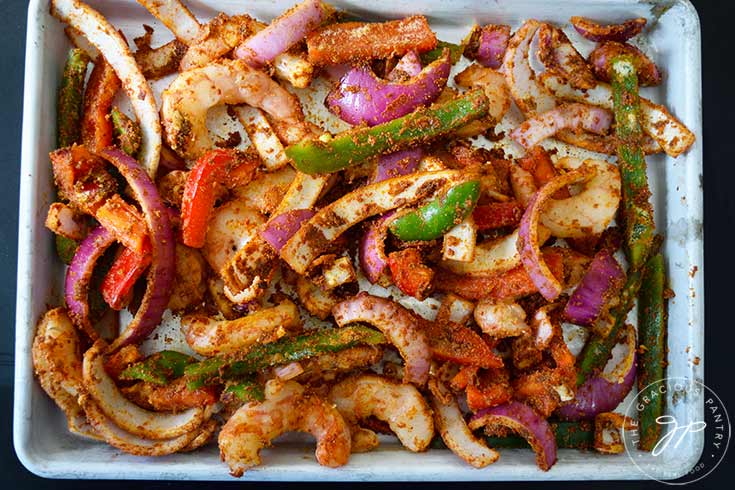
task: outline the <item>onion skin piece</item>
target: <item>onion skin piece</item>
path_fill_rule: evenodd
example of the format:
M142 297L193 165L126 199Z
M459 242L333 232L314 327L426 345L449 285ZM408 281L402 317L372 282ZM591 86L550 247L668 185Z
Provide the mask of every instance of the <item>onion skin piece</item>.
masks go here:
M603 249L596 254L580 283L572 294L564 309L564 316L571 322L578 325L590 326L599 318L604 308L613 298L617 296L625 281L625 274L616 260L608 250Z
M640 86L655 86L660 84L662 80L662 74L654 62L644 53L634 46L626 43L620 43L613 41L608 41L597 46L589 55L588 60L597 79L607 82L611 82L610 72L612 59L618 56L626 55L632 58L638 74Z
M562 284L552 273L548 266L543 260L539 246L539 222L544 203L549 199L560 189L570 184L579 182L592 177L595 173L595 169L585 166L576 169L551 180L534 195L528 205L520 224L517 245L524 267L541 294L548 301L554 301L562 291Z
M512 401L506 404L480 411L471 418L468 425L471 430L475 430L479 428L490 424L509 428L525 438L529 443L536 453L536 462L541 470L547 471L553 466L557 459L557 448L554 434L548 422L542 418L531 408L520 402Z
M91 278L96 262L115 241L114 236L104 228L100 226L90 232L86 238L80 244L66 272L65 285L65 299L68 310L69 316L74 322L79 327L92 339L97 339L98 335L91 322L89 315L90 311L87 297Z
M363 292L336 305L333 309L333 315L336 323L341 327L353 322L367 322L379 329L384 333L389 342L397 347L406 364L404 378L404 382L410 382L420 385L424 385L428 379L431 357L431 348L419 320L408 310L402 306L390 300L369 295Z
M264 29L251 36L234 51L234 57L244 59L252 66L259 67L271 62L280 54L286 51L301 40L322 21L324 14L320 0L306 0L285 12L274 20Z
M102 151L101 156L114 165L129 184L144 213L150 237L152 261L147 278L146 290L140 306L131 322L111 346L112 351L130 344L138 343L146 338L159 323L170 298L175 271L175 241L169 218L169 212L159 197L157 189L143 169L134 159L114 147Z
M379 79L369 67L355 67L343 76L339 84L327 97L325 102L329 110L346 122L355 125L366 123L371 126L392 120L410 113L419 107L433 102L445 87L451 67L448 51L441 58L424 68L421 73L405 82L389 82Z
M590 19L579 16L573 16L570 20L575 29L581 35L589 40L598 42L607 41L613 41L624 42L640 33L643 29L647 22L645 18L637 18L628 20L620 24L601 25Z
M304 222L312 218L316 214L308 209L294 209L281 214L269 220L264 229L260 230L259 233L263 239L271 245L276 251L280 251L288 240L296 233Z

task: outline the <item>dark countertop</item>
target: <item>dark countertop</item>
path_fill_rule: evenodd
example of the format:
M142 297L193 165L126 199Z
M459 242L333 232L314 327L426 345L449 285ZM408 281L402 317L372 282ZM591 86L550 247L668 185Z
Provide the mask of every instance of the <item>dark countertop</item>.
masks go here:
M733 230L735 226L735 145L731 139L735 122L735 109L733 91L726 92L726 86L733 86L732 49L735 45L732 35L735 2L727 0L694 0L702 23L704 119L705 146L704 150L705 228L706 294L705 298L707 333L705 344L706 357L705 378L706 384L715 390L735 416L735 397L732 388L733 331L735 323L729 311L735 268L729 255L733 250ZM0 425L0 481L10 484L12 489L79 488L128 488L131 484L123 482L63 482L40 479L24 469L15 456L12 441L12 394L15 306L19 172L26 14L27 2L20 0L0 0L0 9L7 20L2 37L3 53L0 57L0 92L4 101L0 104L0 121L4 121L0 147L0 182L5 188L0 194L0 314L0 412L3 416ZM732 451L714 473L697 484L697 488L722 488L725 481L735 478ZM652 488L661 484L645 482L594 482L594 488ZM139 482L135 487L149 489L193 487L194 483ZM563 484L567 487L590 487L589 482ZM536 488L541 484L523 486Z

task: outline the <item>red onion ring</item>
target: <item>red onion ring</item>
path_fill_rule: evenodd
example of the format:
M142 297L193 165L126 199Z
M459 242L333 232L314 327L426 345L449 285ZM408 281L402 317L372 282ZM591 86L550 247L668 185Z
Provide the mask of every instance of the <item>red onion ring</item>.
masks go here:
M88 293L90 281L97 261L115 241L113 234L100 225L88 234L79 246L66 272L65 281L65 300L69 312L69 316L77 326L81 328L91 339L96 340L98 335L91 322L89 315Z
M474 59L480 64L489 68L496 69L501 68L510 37L510 27L506 25L486 25L481 28L476 54L474 52Z
M368 184L379 182L387 179L405 175L412 173L418 168L420 161L423 156L423 150L419 148L403 150L388 154L379 156L375 174L369 179Z
M625 280L625 274L619 264L607 249L602 249L594 257L581 281L572 294L564 309L564 315L568 320L577 325L590 326L600 316L604 307L612 298L616 297Z
M470 419L468 426L473 431L486 425L507 427L526 439L536 454L536 463L541 470L547 471L553 466L557 459L557 447L554 434L548 422L536 413L533 409L522 403L514 401L505 404L479 411Z
M584 17L577 16L573 16L570 20L575 29L581 35L587 39L598 42L607 41L613 41L624 42L640 33L646 24L646 18L637 18L628 20L620 24L603 25Z
M388 81L400 81L403 76L407 75L410 77L415 77L420 73L423 67L419 55L414 51L410 51L404 55L386 77Z
M431 349L422 327L422 322L418 321L410 311L391 300L374 296L362 292L357 295L334 306L332 312L336 323L341 327L347 324L357 322L367 322L383 332L390 343L396 346L405 362L404 382L410 382L420 385L424 385L428 379L431 360Z
M613 41L608 41L597 46L588 56L588 61L591 66L596 78L609 83L610 81L610 64L613 58L617 56L626 55L632 57L635 66L639 77L639 82L641 86L655 86L660 84L662 80L662 74L654 62L644 53L636 47L626 43L620 43Z
M387 235L387 229L390 219L396 212L390 211L381 217L375 220L371 223L361 239L359 249L359 259L361 267L365 275L371 283L375 284L380 278L383 272L388 265L387 258L385 251L385 242Z
M325 102L329 110L348 123L355 125L366 123L372 126L406 115L423 105L433 102L445 87L451 67L448 49L442 56L422 70L420 74L405 82L389 82L380 79L367 67L359 67L351 69L341 80L337 87L329 93Z
M260 67L272 61L278 56L306 37L309 32L318 27L323 18L323 12L320 0L306 0L300 4L287 11L275 19L264 29L256 33L243 42L233 53L236 58L245 59L251 66Z
M147 278L146 290L141 303L133 319L111 346L112 352L126 345L137 343L145 339L160 322L170 298L175 271L175 239L169 220L169 213L162 201L154 184L137 161L116 148L109 148L102 151L100 155L115 166L128 183L144 214L150 235L152 259Z
M625 398L632 388L637 373L636 337L635 330L629 326L626 333L626 342L628 350L628 356L613 370L624 374L612 378L604 373L587 379L577 390L574 400L558 408L556 413L561 418L567 420L583 420L594 419L596 415L614 410Z
M299 229L302 223L312 218L315 213L308 209L294 209L281 214L275 217L268 222L264 229L259 232L262 238L272 246L276 251L280 251L285 244Z
M558 176L551 180L533 195L521 220L517 245L522 263L532 281L544 298L548 301L554 301L562 291L562 285L547 266L540 251L539 234L539 221L546 201L553 198L553 194L563 187L589 179L595 174L595 169L583 164L580 168Z
M569 129L576 131L583 130L601 135L606 134L612 125L613 117L611 113L605 109L599 107L578 103L571 103L562 105L543 113L530 117L511 132L510 137L517 143L525 148L529 149L562 130Z

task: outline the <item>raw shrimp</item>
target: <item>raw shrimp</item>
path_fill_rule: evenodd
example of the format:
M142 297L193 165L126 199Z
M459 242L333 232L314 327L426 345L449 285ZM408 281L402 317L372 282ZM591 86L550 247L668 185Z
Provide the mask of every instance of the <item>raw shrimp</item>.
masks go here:
M162 103L161 114L166 133L166 139L170 147L184 158L195 159L213 146L213 142L206 125L207 110L220 104L246 104L262 109L276 121L281 121L295 128L304 127L304 135L308 131L305 126L303 113L297 99L262 71L252 68L244 60L221 60L202 67L181 73L162 94Z
M260 212L239 200L235 199L227 202L215 209L207 230L204 246L201 251L204 257L214 271L220 272L223 268L235 255L237 251L241 249L257 235L258 230L265 222L265 218Z
M338 411L331 405L318 397L305 393L304 388L294 381L283 382L271 379L266 386L266 400L262 402L251 402L238 409L223 427L218 437L221 459L227 463L233 476L241 476L248 469L261 463L260 452L264 447L269 446L272 440L285 432L296 431L311 433L317 440L316 459L322 465L332 467L342 466L347 463L351 450L350 429Z
M426 450L434 434L434 424L430 408L416 387L410 384L403 384L378 375L364 374L346 379L334 386L329 393L329 398L349 423L356 424L361 420L373 416L388 423L391 429L405 447L414 452Z

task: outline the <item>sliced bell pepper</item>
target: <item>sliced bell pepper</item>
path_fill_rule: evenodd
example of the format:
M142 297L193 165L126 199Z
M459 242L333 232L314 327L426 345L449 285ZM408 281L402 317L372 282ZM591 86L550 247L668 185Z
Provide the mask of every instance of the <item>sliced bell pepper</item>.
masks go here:
M377 345L387 343L382 333L364 325L350 325L337 329L328 329L306 333L295 337L285 337L274 342L256 345L243 355L236 356L230 355L212 357L186 367L185 374L189 380L188 385L192 390L218 378L232 379L241 377L267 367L301 360L325 353L341 351L359 345Z
M465 49L464 45L456 44L449 42L438 40L435 48L420 55L421 62L425 65L432 63L441 57L445 48L449 49L450 53L450 62L455 65L461 58Z
M537 292L537 289L522 264L512 269L499 275L489 276L472 276L455 274L440 268L435 277L435 288L441 291L454 293L470 300L476 300L487 298L502 300L511 299L517 299ZM554 251L545 250L543 254L545 261L551 270L554 276L560 279L564 277L564 267L562 254Z
M88 55L81 49L71 49L68 54L58 95L57 119L58 135L58 146L62 148L80 142L80 122L82 117L84 86L88 64L90 60Z
M185 367L190 364L196 362L196 359L186 354L174 351L165 350L153 354L144 360L128 367L120 373L120 379L129 381L138 380L160 385L164 385L176 378L183 376Z
M225 181L231 169L239 166L241 162L241 152L231 149L215 149L209 151L199 158L195 166L188 175L183 193L181 217L182 221L182 238L185 245L194 248L200 248L204 245L208 223L217 196L216 187Z
M397 252L393 252L388 255L388 264L394 284L404 293L420 300L424 300L431 290L434 273L433 269L424 264L420 252L414 248L409 248Z
M112 123L109 116L112 103L121 86L121 82L111 65L100 55L95 61L84 96L84 109L81 126L81 136L83 144L94 153L98 153L112 144Z
M396 237L404 241L425 240L433 240L440 237L454 226L462 222L473 209L479 197L480 189L480 183L476 179L451 187L445 196L438 198L419 208L392 221L389 228Z
M487 113L489 102L482 90L473 90L445 103L418 109L412 113L385 123L369 127L357 127L341 133L330 140L313 139L305 140L287 147L285 151L296 169L307 174L330 173L361 163L370 158L428 141L452 131L475 119L482 117Z
M114 235L115 239L126 247L139 254L144 254L146 250L147 245L150 250L150 244L148 241L148 229L144 218L141 213L136 207L122 199L119 194L114 194L103 203L96 211L94 215L98 222Z
M104 279L101 288L101 292L105 301L112 309L119 310L125 307L132 295L132 291L135 284L151 263L150 245L146 242L143 253L139 253L129 248L125 248L116 259L109 270Z
M497 368L503 366L503 361L477 333L471 329L462 325L446 322L426 322L424 326L433 354L437 359L449 361L464 365L469 365L486 368Z
M222 394L222 398L226 401L228 397L232 397L236 399L240 402L263 401L265 398L264 387L252 378L244 378L244 379L233 381L227 384Z
M480 231L484 231L511 226L516 226L520 223L524 209L517 201L509 201L507 202L494 202L489 204L476 206L472 213L475 224Z
M548 152L542 147L538 146L534 146L527 151L526 155L518 160L518 164L525 170L532 174L534 178L534 182L538 188L540 188L558 175ZM571 196L567 188L562 188L553 195L554 199L563 199Z
M140 127L137 122L131 119L116 107L113 107L110 113L110 118L112 125L113 135L117 144L123 152L131 156L135 157L141 145L142 139Z
M79 246L80 242L63 236L64 235L55 235L55 242L56 250L57 254L64 264L68 265L72 263L71 262Z
M476 383L470 384L466 387L467 403L469 409L474 412L484 409L494 407L510 401L513 395L512 389L510 385L507 371L501 368L478 371L475 377Z

